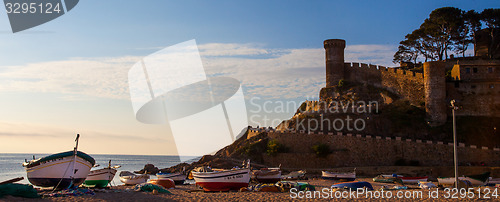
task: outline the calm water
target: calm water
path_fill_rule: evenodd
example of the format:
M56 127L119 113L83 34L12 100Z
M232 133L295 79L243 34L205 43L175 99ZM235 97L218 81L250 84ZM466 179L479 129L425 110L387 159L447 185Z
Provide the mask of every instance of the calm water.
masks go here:
M179 163L179 158L176 156L158 156L136 155L109 155L89 154L96 160L96 164L102 165L96 168L102 168L107 166L109 160L112 160L112 165L121 165L113 181L117 185L124 184L119 181L118 175L120 171L138 171L144 168L144 165L149 163L154 165L159 168L166 168L175 165ZM25 160L25 158L29 160L33 158L33 154L0 154L0 182L3 181L19 177L24 177L25 179L19 183L29 183L26 177L26 173L22 164ZM36 158L47 156L49 154L35 154Z

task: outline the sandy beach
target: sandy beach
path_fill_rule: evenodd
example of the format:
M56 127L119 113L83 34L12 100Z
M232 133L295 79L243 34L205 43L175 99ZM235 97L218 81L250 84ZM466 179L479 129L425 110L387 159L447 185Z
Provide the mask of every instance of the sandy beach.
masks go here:
M46 197L38 199L28 199L10 196L0 199L0 201L271 201L320 200L342 199L352 201L361 200L380 201L382 198L387 199L405 201L421 200L430 201L440 201L457 200L452 198L453 196L465 201L486 200L496 200L498 196L494 194L499 192L498 188L490 187L481 188L481 196L479 196L478 187L473 188L470 193L466 193L453 195L453 191L449 192L446 190L440 189L437 193L434 188L431 193L429 190L423 190L414 185L408 185L408 190L388 190L380 191L383 185L395 186L394 184L380 183L374 183L371 178L360 178L359 181L366 181L371 183L374 189L373 192L368 193L350 193L344 190L338 190L338 193L329 191L329 187L334 183L330 180L316 179L303 180L300 182L307 182L316 187L316 191L320 191L321 193L317 192L315 198L307 197L308 193L288 192L240 192L236 191L224 192L203 192L194 185L177 185L176 187L168 190L173 194L164 194L160 193L156 194L144 192L137 192L130 189L134 186L117 186L110 189L102 190L95 190L95 195L58 197ZM312 191L310 196L315 196Z

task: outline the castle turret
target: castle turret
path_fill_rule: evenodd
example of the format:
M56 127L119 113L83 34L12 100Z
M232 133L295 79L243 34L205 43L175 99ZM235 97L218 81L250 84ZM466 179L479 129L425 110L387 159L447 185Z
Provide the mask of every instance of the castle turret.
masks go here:
M428 62L424 63L424 77L425 99L425 106L427 117L429 121L429 125L434 126L441 125L445 123L447 118L446 111L447 107L446 102L445 68L444 62L437 61L433 62Z
M324 45L326 56L325 54L326 64L326 87L330 87L334 86L338 84L340 80L344 79L344 51L346 43L344 39L329 39L324 41Z

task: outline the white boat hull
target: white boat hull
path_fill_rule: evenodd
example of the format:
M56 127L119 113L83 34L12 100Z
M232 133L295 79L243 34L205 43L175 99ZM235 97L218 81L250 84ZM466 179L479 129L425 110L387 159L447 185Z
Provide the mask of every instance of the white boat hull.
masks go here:
M492 178L490 177L488 181L488 184L500 184L500 178Z
M449 177L451 178L438 178L438 183L442 185L451 185L455 184L455 178L453 177ZM459 180L466 180L470 182L474 186L478 186L483 185L486 183L479 180L468 177L459 177Z
M133 185L140 184L144 183L148 181L149 177L148 175L137 175L133 176L124 176L120 177L120 181L123 183L127 185Z
M94 170L90 171L90 172L86 180L106 180L111 181L114 177L117 171L116 169L108 168L104 168L102 169Z
M86 178L90 172L93 165L86 160L78 156L76 157L76 161L74 161L74 156L69 156L45 162L41 162L40 165L34 166L26 169L27 175L28 180L34 185L44 187L66 187L72 185L77 186L83 183ZM74 174L71 173L74 166Z
M281 180L281 170L270 170L267 172L257 172L254 176L256 180L262 183L273 183L277 182Z
M291 180L303 178L305 177L306 171L302 170L298 171L295 171L290 173L286 175L284 175L283 174L282 179L286 179Z
M386 178L395 177L393 175L381 175L381 176ZM396 175L397 178L401 178L405 176L402 175Z
M215 172L192 172L192 175L197 185L201 186L205 191L223 191L236 190L248 186L250 179L250 168L245 168L243 169L239 169L223 171Z
M158 179L170 179L174 181L176 185L177 184L183 184L187 176L181 173L167 173L169 174L163 173L158 173L156 175Z
M349 173L335 173L327 171L322 171L322 178L325 179L342 180L350 181L354 181L356 178L356 174L355 172Z

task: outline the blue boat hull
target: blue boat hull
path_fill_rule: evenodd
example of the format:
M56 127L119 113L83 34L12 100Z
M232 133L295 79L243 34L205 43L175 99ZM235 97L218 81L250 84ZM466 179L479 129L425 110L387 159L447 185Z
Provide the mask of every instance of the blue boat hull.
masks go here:
M354 181L356 182L339 183L332 185L331 188L348 189L357 190L355 189L361 188L365 188L369 190L373 190L373 188L371 184L367 182L363 181Z

